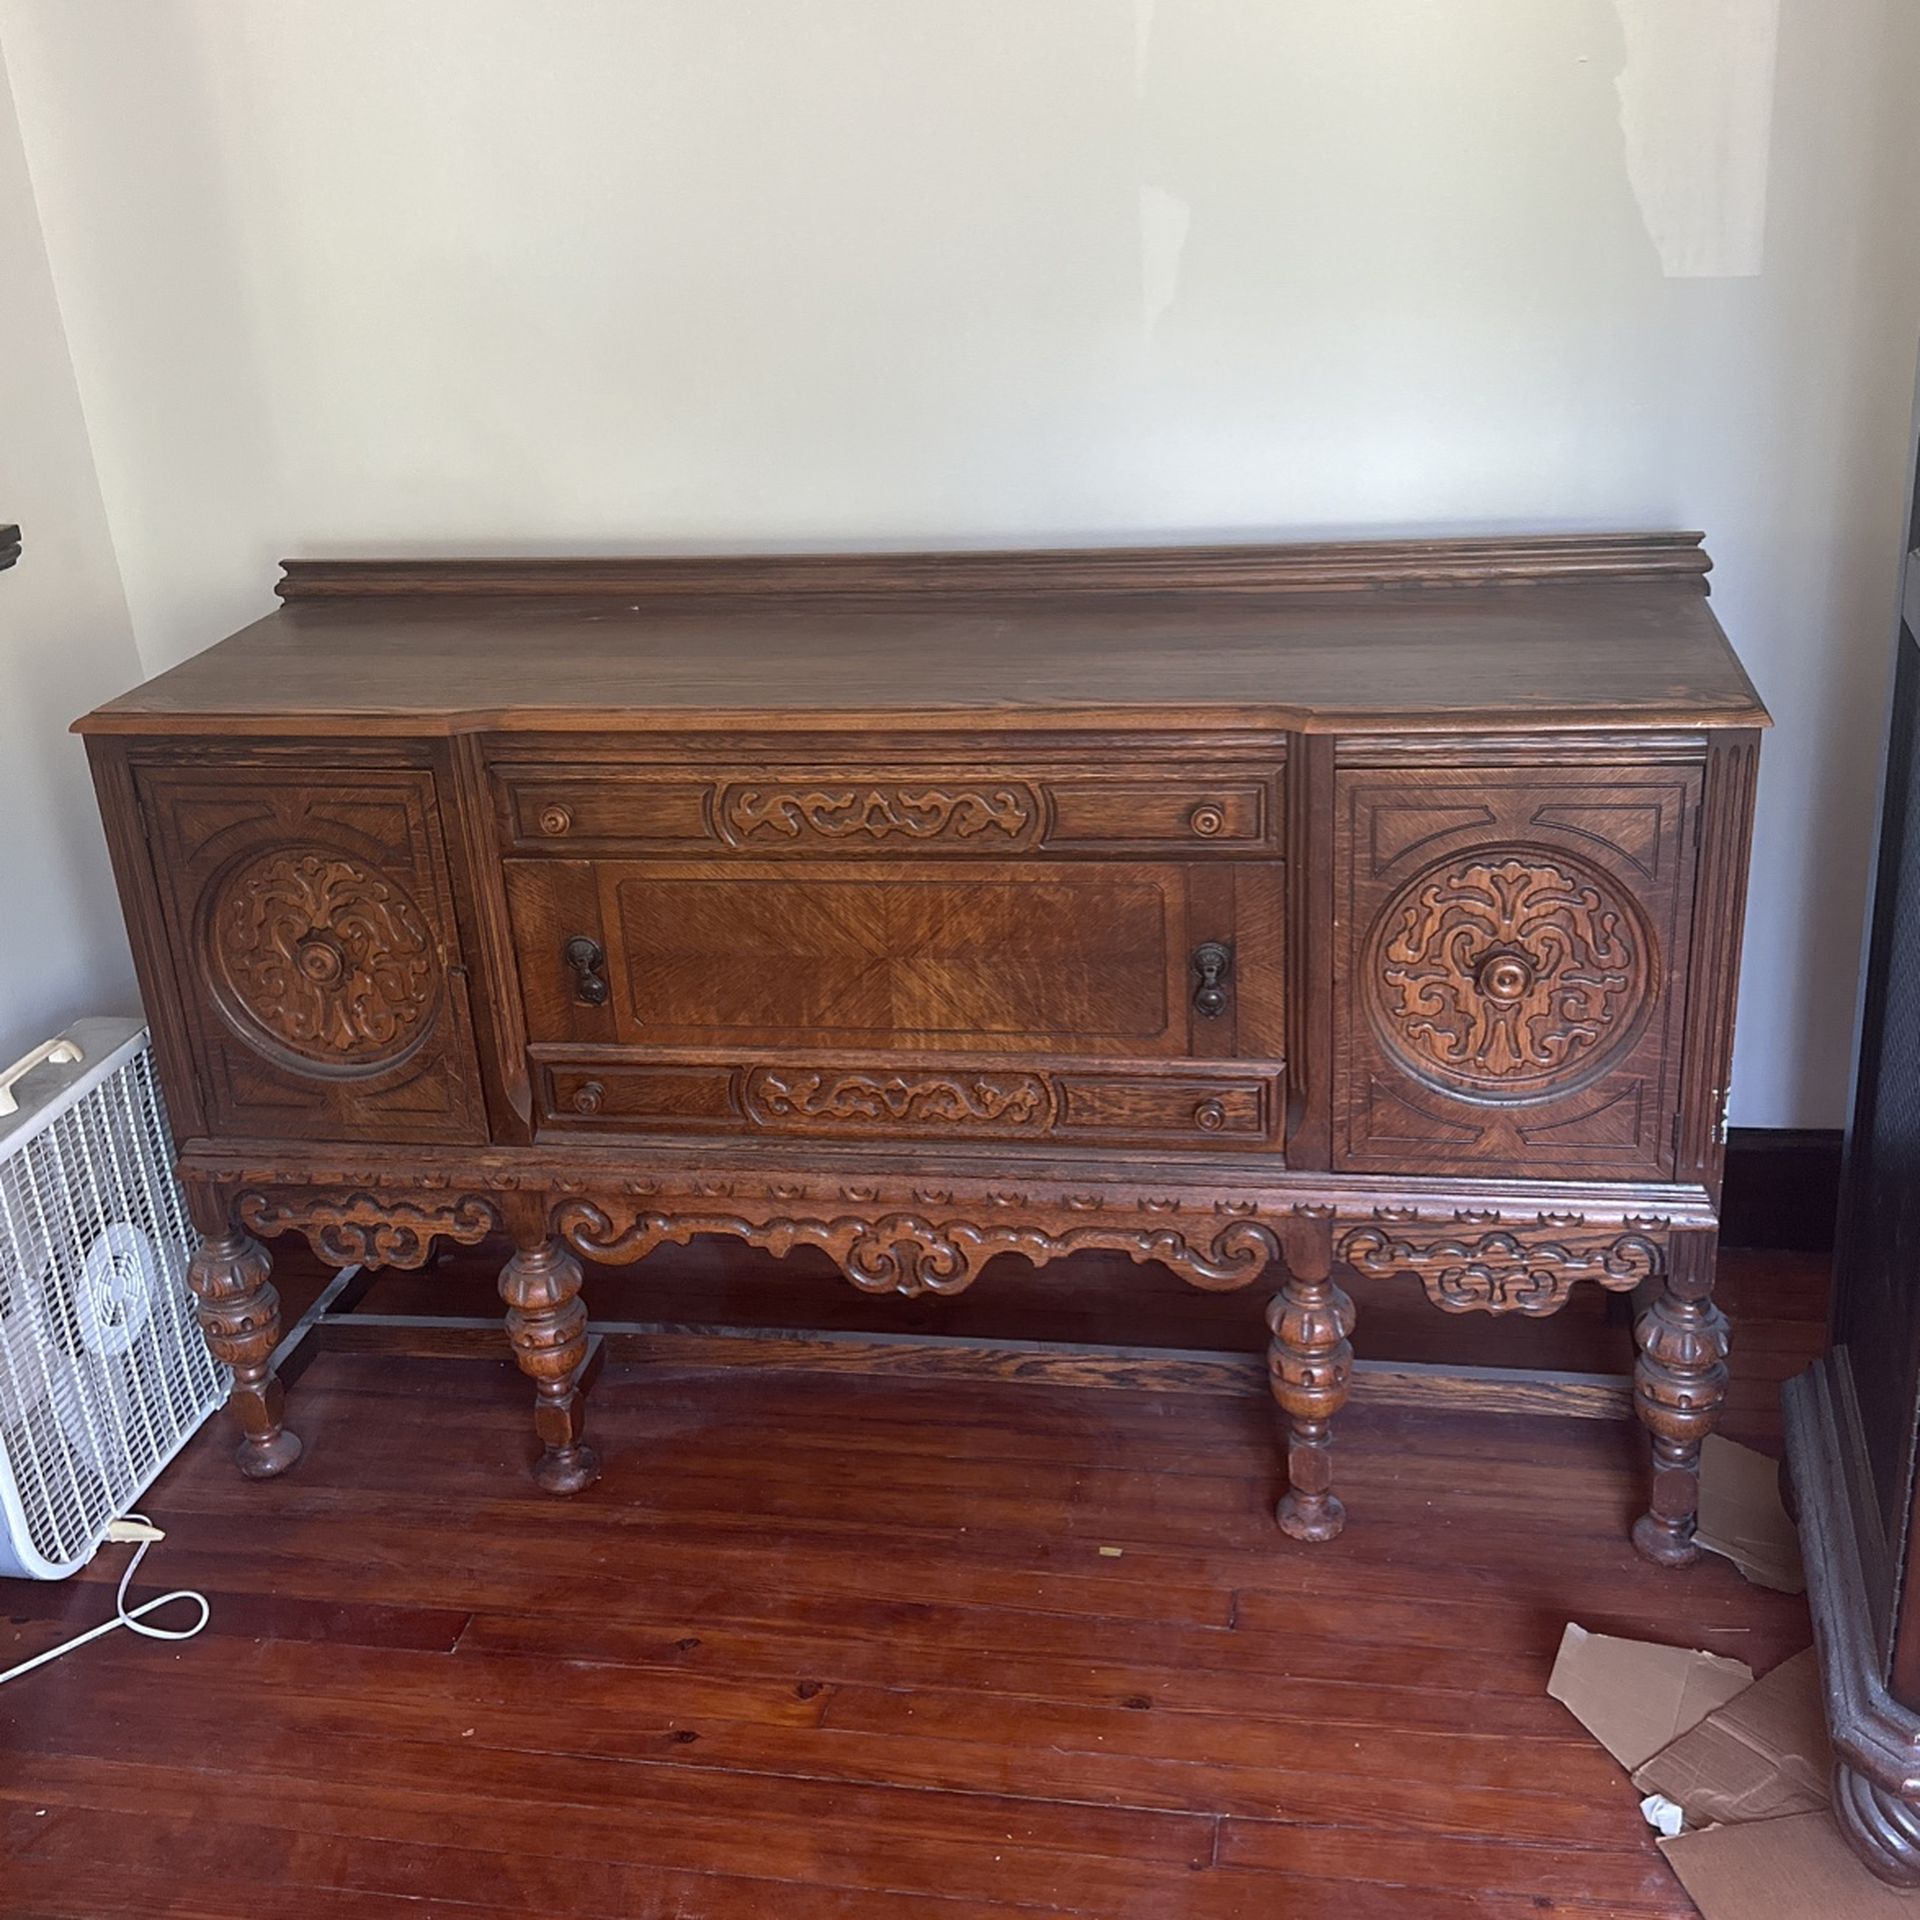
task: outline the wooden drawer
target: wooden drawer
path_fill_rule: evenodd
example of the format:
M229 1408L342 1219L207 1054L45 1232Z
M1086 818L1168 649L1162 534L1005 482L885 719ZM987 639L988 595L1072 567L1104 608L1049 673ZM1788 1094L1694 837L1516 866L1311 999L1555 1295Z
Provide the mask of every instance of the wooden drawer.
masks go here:
M669 766L643 768L511 763L494 767L497 825L503 847L522 853L633 852L791 859L942 857L1002 858L1033 853L1104 853L1177 848L1203 854L1259 855L1278 847L1280 784L1277 756L1212 764L1169 761L1129 768L1009 765L984 771L890 766L854 772L788 768L749 773Z
M1194 865L1126 861L818 862L511 859L504 870L541 1129L858 1138L1036 1139L1272 1149L1279 1144L1284 1038L1281 868L1272 863Z
M538 1072L542 1130L781 1136L801 1138L1102 1141L1195 1148L1261 1149L1273 1145L1281 1103L1278 1075L1249 1070L1185 1071L1163 1075L1000 1060L874 1061L671 1060L640 1062L616 1057L543 1062Z
M808 863L510 859L504 865L528 1039L536 1045L741 1050L1023 1054L1144 1060L1279 1058L1283 1018L1280 868L1269 864L1201 866L1136 862ZM1214 1011L1203 1011L1200 949L1217 945L1231 955Z

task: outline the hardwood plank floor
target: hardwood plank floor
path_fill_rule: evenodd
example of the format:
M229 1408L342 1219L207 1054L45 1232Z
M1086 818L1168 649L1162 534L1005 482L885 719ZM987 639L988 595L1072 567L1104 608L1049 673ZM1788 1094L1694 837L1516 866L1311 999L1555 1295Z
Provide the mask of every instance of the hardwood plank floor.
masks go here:
M1299 1549L1273 1530L1271 1412L1258 1393L1071 1386L649 1360L644 1341L623 1342L596 1389L589 1423L608 1472L589 1494L556 1503L531 1486L528 1391L509 1363L438 1354L431 1339L389 1331L368 1349L322 1353L292 1398L308 1457L282 1481L242 1483L218 1427L198 1437L145 1502L170 1536L147 1563L157 1582L207 1590L214 1620L202 1639L165 1647L118 1634L0 1691L0 1915L46 1920L567 1916L569 1920L963 1920L1032 1912L1137 1920L1687 1915L1693 1910L1652 1845L1624 1776L1543 1689L1564 1622L1711 1647L1766 1669L1810 1640L1803 1602L1749 1587L1721 1560L1665 1575L1636 1560L1624 1532L1643 1490L1638 1435L1609 1421L1368 1406L1363 1383L1337 1432L1349 1531L1328 1548ZM1094 1262L1017 1312L1011 1294L947 1303L943 1332L1254 1351L1258 1317L1152 1281L1130 1311ZM599 1315L883 1331L890 1307L702 1248L588 1285ZM1733 1436L1778 1450L1777 1386L1820 1345L1826 1276L1817 1256L1730 1253L1722 1270L1736 1331ZM1367 1291L1376 1358L1482 1363L1509 1346L1531 1366L1622 1370L1624 1329L1598 1305L1514 1335ZM122 1549L68 1583L0 1587L0 1666L103 1616ZM487 1262L382 1280L370 1309L489 1312ZM290 1304L319 1281L284 1261Z

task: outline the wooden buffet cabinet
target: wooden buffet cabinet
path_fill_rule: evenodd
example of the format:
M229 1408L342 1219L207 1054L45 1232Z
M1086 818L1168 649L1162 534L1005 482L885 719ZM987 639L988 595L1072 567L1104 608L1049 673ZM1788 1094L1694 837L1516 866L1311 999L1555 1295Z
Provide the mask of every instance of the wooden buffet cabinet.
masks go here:
M1329 1429L1349 1390L1354 1279L1412 1274L1443 1310L1550 1313L1579 1281L1643 1292L1635 1400L1653 1441L1652 1497L1633 1537L1658 1562L1690 1560L1699 1446L1725 1394L1726 1323L1711 1298L1728 1056L1761 707L1707 608L1698 537L1665 534L1286 547L718 560L288 563L278 612L82 721L202 1245L191 1273L211 1347L233 1370L242 1470L272 1476L299 1456L270 1362L280 1322L260 1237L298 1230L327 1261L417 1266L436 1242L512 1236L500 1283L513 1352L534 1383L541 1485L571 1493L597 1471L583 1434L581 1259L624 1262L701 1232L826 1252L867 1291L956 1294L991 1257L1115 1249L1211 1290L1270 1283L1271 1382L1289 1429L1281 1527L1307 1541L1339 1532Z

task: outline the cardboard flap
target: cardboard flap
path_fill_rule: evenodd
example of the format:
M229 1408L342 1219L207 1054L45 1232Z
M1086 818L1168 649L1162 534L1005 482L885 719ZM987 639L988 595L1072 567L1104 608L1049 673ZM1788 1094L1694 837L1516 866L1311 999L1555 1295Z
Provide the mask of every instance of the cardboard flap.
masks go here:
M1569 1622L1546 1690L1563 1703L1629 1772L1642 1765L1754 1682L1751 1668L1739 1661L1705 1652L1594 1634Z
M1903 1895L1880 1881L1854 1857L1829 1814L1825 1811L1705 1829L1658 1843L1706 1920L1915 1920L1920 1914L1920 1896Z
M1770 1457L1714 1434L1702 1444L1696 1544L1730 1560L1750 1582L1781 1591L1798 1594L1806 1589L1797 1531L1787 1514L1778 1488L1779 1463Z
M1817 1655L1811 1648L1787 1660L1650 1759L1633 1774L1634 1784L1644 1792L1661 1794L1683 1808L1690 1826L1776 1818L1826 1808L1832 1756L1825 1725Z

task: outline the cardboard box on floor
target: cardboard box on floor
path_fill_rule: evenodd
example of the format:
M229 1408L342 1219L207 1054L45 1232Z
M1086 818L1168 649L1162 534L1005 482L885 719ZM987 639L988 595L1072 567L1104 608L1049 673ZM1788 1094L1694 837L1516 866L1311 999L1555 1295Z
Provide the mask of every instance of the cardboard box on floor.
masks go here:
M1548 1686L1629 1773L1651 1818L1676 1808L1686 1829L1658 1844L1706 1920L1920 1920L1920 1894L1902 1894L1882 1883L1854 1856L1830 1815L1831 1764L1816 1653L1809 1647L1757 1680L1743 1663L1708 1653L1594 1634L1568 1624ZM1760 1584L1800 1591L1798 1546L1775 1489L1774 1462L1721 1441L1703 1466L1701 1538Z

